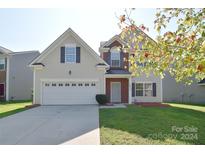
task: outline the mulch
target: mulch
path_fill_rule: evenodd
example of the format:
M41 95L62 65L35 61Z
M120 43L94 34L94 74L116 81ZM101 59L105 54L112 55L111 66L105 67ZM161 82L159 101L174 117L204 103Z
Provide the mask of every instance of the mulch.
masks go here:
M136 104L134 105L145 107L170 107L170 105L168 104L163 104L159 102L137 102L133 104Z
M33 105L28 105L24 107L28 109L29 109L40 106L39 104L31 104Z

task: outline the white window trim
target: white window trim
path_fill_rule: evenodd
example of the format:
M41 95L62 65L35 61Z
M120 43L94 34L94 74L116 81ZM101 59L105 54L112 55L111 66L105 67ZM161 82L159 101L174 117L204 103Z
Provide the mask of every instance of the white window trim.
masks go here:
M0 69L0 71L5 71L6 66L5 68L6 63L5 58L0 58L0 60L4 60L4 68L2 69Z
M77 59L76 48L76 44L68 44L66 45L65 46L65 63L72 63L72 64L76 63ZM66 61L66 55L74 55L74 54L67 54L66 52L66 48L75 48L75 57L75 61L73 62Z
M151 81L147 82L135 82L135 97L154 97L153 94L153 83L155 82L149 82ZM143 85L143 96L137 96L136 94L136 89L137 91L136 86L137 83L142 83ZM151 84L151 90L149 89L147 89L151 91L152 91L152 95L150 96L145 96L145 90L146 92L145 85L146 84Z
M4 88L4 94L2 95L0 95L1 97L5 97L5 83L0 83L1 84L3 84Z
M111 67L117 67L115 68L120 67L120 62L121 56L120 58L121 54L120 56L120 51L119 51L115 48L111 50L111 58L110 56L111 62ZM117 66L113 66L112 61L112 53L118 53L119 55L119 59L113 59L115 60L119 60L119 65Z

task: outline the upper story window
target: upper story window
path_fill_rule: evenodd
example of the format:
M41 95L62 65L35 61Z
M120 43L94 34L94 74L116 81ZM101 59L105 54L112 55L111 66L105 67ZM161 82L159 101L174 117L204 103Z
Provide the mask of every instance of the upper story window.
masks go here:
M112 50L111 53L111 67L120 67L120 52L118 51Z
M3 58L4 59L0 59L0 70L4 70L5 68L5 59Z
M135 62L137 66L144 67L146 66L146 62L140 63L140 62L135 59L137 59L134 54L130 54L131 57L132 55L132 59L133 58L137 61Z
M76 63L76 45L72 44L70 45L66 45L65 48L65 62L68 63Z

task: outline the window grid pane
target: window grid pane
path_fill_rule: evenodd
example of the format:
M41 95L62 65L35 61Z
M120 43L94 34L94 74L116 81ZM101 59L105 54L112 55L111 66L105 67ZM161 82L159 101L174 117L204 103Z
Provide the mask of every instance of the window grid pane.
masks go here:
M5 65L4 64L0 64L0 71L2 68L3 70Z
M67 63L68 62L75 62L75 55L66 55L65 59Z
M136 83L136 89L144 90L143 89L143 83Z
M145 90L145 96L152 96L152 90Z
M136 96L149 96L147 97L153 96L152 83L136 83Z
M65 47L65 62L76 62L76 47Z
M118 60L112 60L112 66L115 67L119 67L120 61Z
M5 59L0 59L0 70L5 68Z
M119 67L120 65L120 52L111 52L111 63L113 67Z
M136 96L143 96L143 90L136 90Z
M145 83L145 90L152 90L152 84L150 83Z
M120 58L120 53L118 52L111 52L111 59L114 60L119 60Z

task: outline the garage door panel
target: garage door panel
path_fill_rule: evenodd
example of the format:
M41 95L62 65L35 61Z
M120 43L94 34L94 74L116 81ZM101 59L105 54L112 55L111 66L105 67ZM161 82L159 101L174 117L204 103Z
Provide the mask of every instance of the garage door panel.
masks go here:
M94 82L82 82L74 83L75 86L72 86L73 83L64 82L66 83L58 82L54 82L56 83L50 82L44 82L42 86L43 86L42 98L43 104L52 105L56 105L60 104L64 105L81 104L96 104L95 95L99 92L98 83Z

